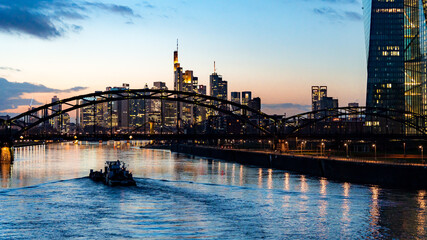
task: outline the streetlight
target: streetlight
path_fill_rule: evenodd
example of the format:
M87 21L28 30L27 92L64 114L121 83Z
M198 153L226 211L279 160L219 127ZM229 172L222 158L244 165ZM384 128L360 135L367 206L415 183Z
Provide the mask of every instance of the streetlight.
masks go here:
M348 145L346 142L344 145L346 148L346 157L349 158L348 149Z
M303 147L306 142L307 141L302 141L301 144L301 156L303 153Z
M375 160L377 160L376 150L376 146L374 143L372 146L374 149L375 154L374 157L375 155Z
M423 152L423 146L421 145L420 144L419 148L421 151L421 161L424 165Z
M404 141L403 145L404 149L404 157L406 157L406 143Z
M323 151L325 144L326 143L321 142L321 156L323 156Z
M132 140L133 136L131 135L130 134L129 139Z

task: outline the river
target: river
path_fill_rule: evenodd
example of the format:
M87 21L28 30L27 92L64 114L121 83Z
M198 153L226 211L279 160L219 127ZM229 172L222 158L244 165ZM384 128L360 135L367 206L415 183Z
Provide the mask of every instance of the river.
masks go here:
M426 239L426 192L386 189L374 186L337 182L281 170L263 168L180 154L165 150L139 149L140 142L120 142L96 143L83 142L79 145L66 143L16 148L14 164L1 164L0 180L0 239L58 239L62 238L85 239L179 239L191 238L212 239L392 239ZM86 178L91 168L101 170L106 160L123 160L129 165L137 183L137 187L109 187Z

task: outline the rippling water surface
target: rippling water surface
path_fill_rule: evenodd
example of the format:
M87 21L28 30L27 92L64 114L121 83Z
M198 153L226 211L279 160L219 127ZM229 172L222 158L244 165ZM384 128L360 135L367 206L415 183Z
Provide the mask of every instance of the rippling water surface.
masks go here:
M86 143L79 145L65 143L15 149L15 162L11 165L1 165L0 200L0 239L57 239L66 237L88 239L134 238L141 239L181 239L185 238L242 239L264 238L277 239L376 239L383 238L426 239L426 191L406 191L383 189L378 187L330 181L280 170L262 168L179 154L163 150L140 149L137 142L131 144L110 142L102 144ZM102 169L105 161L122 159L129 164L137 183L137 187L109 187L86 178L90 168Z

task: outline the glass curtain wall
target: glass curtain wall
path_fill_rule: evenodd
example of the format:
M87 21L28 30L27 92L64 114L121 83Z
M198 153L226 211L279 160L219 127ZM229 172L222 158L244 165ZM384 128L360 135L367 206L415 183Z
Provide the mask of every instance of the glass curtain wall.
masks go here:
M400 111L404 110L418 114L426 114L426 17L427 0L364 0L365 32L368 67L367 106L372 107L391 109ZM409 134L416 133L414 129L400 125L396 122L370 117L366 124L375 128L382 133L405 133ZM392 117L398 120L407 120L419 125L426 124L414 121L411 114L389 113Z

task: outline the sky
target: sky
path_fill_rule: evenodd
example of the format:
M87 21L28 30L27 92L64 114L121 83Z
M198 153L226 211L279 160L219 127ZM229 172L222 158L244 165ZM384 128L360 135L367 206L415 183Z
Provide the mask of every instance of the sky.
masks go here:
M357 102L365 106L366 82L366 58L363 27L362 4L360 0L158 0L123 0L119 1L91 0L0 0L0 114L23 112L32 106L48 103L54 95L63 98L103 90L109 86L120 86L124 83L129 83L132 89L141 89L147 84L151 87L155 81L164 81L169 88L173 89L173 53L179 38L179 61L184 70L193 70L200 84L209 85L209 76L213 71L215 60L217 72L228 82L229 91L252 91L252 96L261 98L263 112L289 115L309 111L311 107L311 86L328 85L328 95L339 99L339 106L345 106L350 102Z

